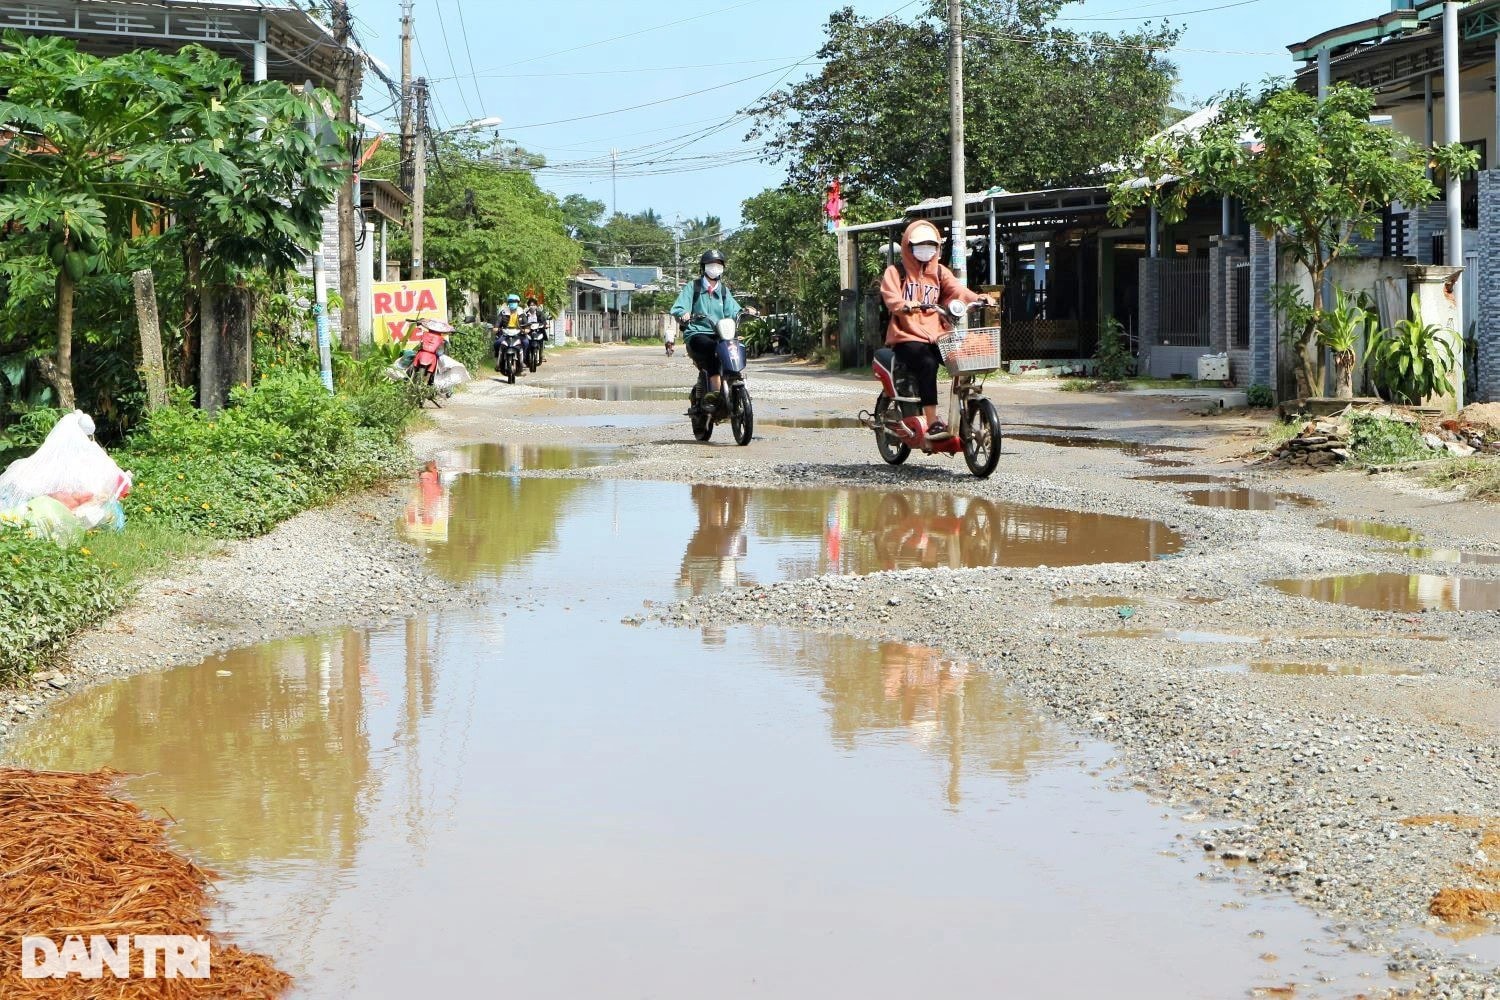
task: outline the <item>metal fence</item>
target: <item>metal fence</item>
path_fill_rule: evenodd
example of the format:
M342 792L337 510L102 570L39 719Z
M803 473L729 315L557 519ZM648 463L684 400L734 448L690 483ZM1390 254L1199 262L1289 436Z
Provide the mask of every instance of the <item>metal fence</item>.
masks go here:
M1225 270L1227 301L1225 305L1226 339L1229 348L1240 350L1250 349L1250 337L1249 309L1250 301L1250 264L1247 258L1231 257L1225 261Z
M1205 260L1158 260L1146 273L1156 287L1145 291L1154 298L1157 307L1154 328L1146 331L1154 345L1181 347L1208 347L1211 342L1210 308L1211 300L1211 275L1209 262Z
M658 313L628 313L578 312L570 315L571 328L568 332L569 338L585 343L616 343L634 339L660 339L672 328L675 321L670 315Z

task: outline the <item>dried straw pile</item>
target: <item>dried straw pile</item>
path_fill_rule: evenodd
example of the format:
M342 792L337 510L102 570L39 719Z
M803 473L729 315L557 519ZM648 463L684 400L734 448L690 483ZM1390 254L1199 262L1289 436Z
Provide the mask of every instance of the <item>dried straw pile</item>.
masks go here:
M111 795L117 773L74 774L0 768L0 996L22 1000L200 1000L232 997L241 1000L272 1000L289 988L290 978L265 958L220 942L208 927L204 912L213 875L171 850L161 822L144 817L135 806ZM49 937L60 944L68 934L109 936L151 934L208 936L211 949L211 979L140 979L141 954L136 952L131 963L137 977L117 980L106 968L103 979L21 979L21 938L30 935Z

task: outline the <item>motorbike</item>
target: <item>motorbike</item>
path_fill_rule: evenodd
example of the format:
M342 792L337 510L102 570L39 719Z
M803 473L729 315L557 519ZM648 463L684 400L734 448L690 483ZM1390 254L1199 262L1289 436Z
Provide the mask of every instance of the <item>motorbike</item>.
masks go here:
M439 368L439 358L447 341L447 335L452 333L454 328L444 320L433 319L427 320L415 319L410 321L413 332L408 335L408 340L416 339L415 353L405 375L410 384L417 387L419 407L430 398L436 406L441 406L438 389L435 384Z
M858 418L875 433L877 447L884 461L895 467L905 462L914 448L928 454L954 455L962 452L971 474L984 480L996 469L1004 440L997 409L983 394L982 378L1000 367L1000 329L994 328L954 329L938 339L939 350L952 377L948 424L954 431L934 439L928 436L918 393L910 373L897 361L894 351L887 347L876 350L872 367L882 387L872 412L862 411ZM962 318L971 307L954 301L945 312L954 320ZM935 312L938 306L926 305L921 308Z
M700 369L697 381L690 394L690 407L687 411L695 439L701 442L710 440L715 424L730 421L735 441L742 446L750 444L753 432L753 403L743 374L746 363L745 347L738 338L738 326L735 320L726 318L718 321L715 327L716 348L722 379L717 404L711 407L704 405L704 397L708 391L708 378ZM707 320L700 314L695 314L694 320Z
M535 320L527 324L525 340L523 344L525 362L530 371L534 373L544 360L544 345L547 334L547 327L545 321Z
M526 348L523 342L525 338L523 330L496 326L494 330L494 338L493 347L495 359L495 370L505 377L510 384L514 384L517 375L521 373L523 367Z

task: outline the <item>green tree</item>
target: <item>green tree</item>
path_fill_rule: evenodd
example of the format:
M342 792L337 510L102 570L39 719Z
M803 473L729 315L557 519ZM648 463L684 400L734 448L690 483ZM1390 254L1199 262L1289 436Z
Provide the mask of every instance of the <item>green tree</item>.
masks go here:
M1444 170L1473 171L1477 155L1457 145L1425 150L1398 132L1370 122L1375 100L1367 90L1337 84L1322 102L1295 89L1267 89L1255 97L1244 91L1229 94L1215 119L1198 132L1168 135L1148 142L1141 151L1139 168L1120 174L1110 212L1120 222L1141 206L1154 201L1169 222L1182 219L1191 200L1207 193L1239 200L1248 222L1266 235L1276 237L1280 246L1303 270L1312 288L1312 307L1300 313L1301 325L1290 334L1296 351L1297 392L1304 398L1322 387L1322 362L1316 339L1325 314L1324 280L1334 262L1347 252L1355 235L1372 236L1381 211L1394 200L1412 206L1436 199L1438 190L1425 174L1431 160ZM1142 185L1140 177L1172 180Z
M560 205L565 230L571 238L580 243L583 263L589 266L595 266L601 263L601 257L603 220L606 209L604 202L592 200L578 194L571 194L562 199Z
M210 277L191 265L187 279L194 288L251 267L285 272L302 259L321 226L320 211L331 199L341 175L328 150L305 132L316 104L279 83L244 84L239 65L194 45L170 55L147 50L104 59L77 51L70 40L10 33L0 44L0 76L10 87L0 106L0 126L13 135L0 149L0 225L20 231L2 252L8 295L38 296L37 272L20 261L43 247L53 273L51 307L55 313L53 357L36 359L64 408L75 404L73 349L76 300L81 281L152 261L129 260L132 246L196 248L197 262L211 249L216 269ZM155 243L149 232L160 223L171 236Z
M965 9L967 173L974 184L1020 190L1079 183L1097 178L1104 163L1115 162L1161 128L1177 74L1161 53L1176 41L1177 31L1162 26L1118 35L1066 31L1050 23L1063 6L1062 0L970 0ZM846 6L828 18L820 72L804 81L774 91L746 110L757 119L747 139L764 142L769 159L787 164L790 181L800 188L820 191L831 176L844 178L846 197L862 190L902 205L948 191L949 176L946 3L932 2L915 21L864 18Z
M581 261L580 246L569 233L569 218L555 197L538 187L530 171L512 169L488 156L488 142L469 137L453 136L439 139L438 169L429 170L425 224L426 253L430 275L447 278L453 286L479 292L483 312L494 308L509 292L539 291L555 302L561 299L567 279ZM400 250L407 238L394 240Z
M760 301L764 311L795 314L804 328L820 333L825 319L837 309L839 293L836 241L823 216L821 192L801 190L789 184L760 192L742 203L743 228L728 240L729 273L735 288ZM849 222L879 218L893 209L889 205L855 195L846 211ZM871 271L864 280L876 278Z
M641 212L630 214L616 213L601 229L599 253L601 265L633 264L671 268L675 258L675 237L657 212L649 208Z

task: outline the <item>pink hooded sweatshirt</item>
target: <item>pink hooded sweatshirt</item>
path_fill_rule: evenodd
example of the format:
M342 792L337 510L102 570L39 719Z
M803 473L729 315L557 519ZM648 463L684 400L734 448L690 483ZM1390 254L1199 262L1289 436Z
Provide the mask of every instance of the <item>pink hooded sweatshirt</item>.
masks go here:
M937 258L923 265L912 255L912 243L923 241L937 241L941 246L941 237L936 227L926 220L917 220L908 225L902 237L901 253L904 270L894 264L887 268L881 282L881 296L890 316L885 342L889 347L904 342L934 342L950 328L941 313L927 310L907 312L905 306L908 301L945 307L954 300L970 304L983 297L964 286Z

